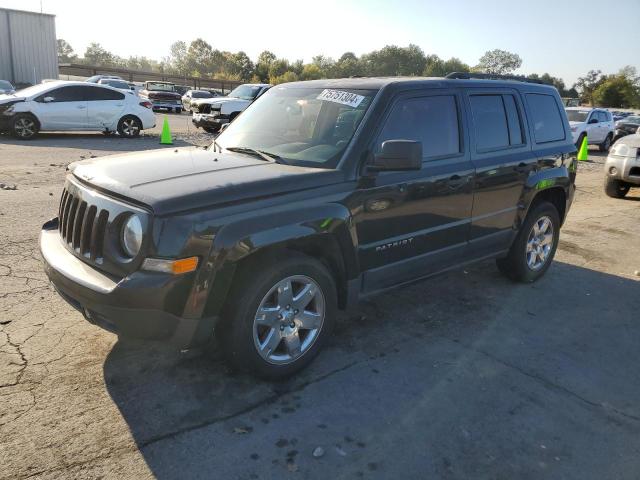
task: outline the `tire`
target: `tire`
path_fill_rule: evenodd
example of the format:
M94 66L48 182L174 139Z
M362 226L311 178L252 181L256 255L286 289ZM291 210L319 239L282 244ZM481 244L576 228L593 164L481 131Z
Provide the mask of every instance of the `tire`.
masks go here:
M604 190L606 195L613 198L624 198L630 189L629 185L619 180L606 176L604 182Z
M318 353L332 332L337 310L337 302L335 282L326 267L316 259L294 252L274 258L259 260L239 272L223 314L224 320L218 328L226 359L232 367L264 379L277 380L286 378L306 367ZM305 291L314 296L311 301L304 307L306 295ZM285 285L290 285L289 293L277 290ZM266 312L260 322L257 318L260 310ZM302 328L306 325L314 328Z
M611 146L612 142L612 135L610 134L605 138L604 142L598 145L600 153L601 152L608 152Z
M499 270L506 276L514 281L526 283L534 282L544 275L551 264L557 248L560 228L560 220L558 212L555 206L549 202L543 201L534 206L527 216L506 257L496 261ZM538 228L540 233L537 237L534 226Z
M136 116L128 115L121 118L118 124L117 129L119 135L125 138L134 138L138 137L142 129L142 125L140 120Z
M215 134L219 132L220 128L221 127L212 127L204 126L202 127L204 131L211 134Z
M583 140L585 136L585 135L583 132L579 137L575 145L576 145L576 149L579 151L582 144Z
M11 133L17 138L23 140L29 140L34 138L39 133L39 125L37 120L33 115L26 113L22 113L14 116L11 121Z
M180 114L182 111L182 109L180 108L175 108L175 112L176 114Z

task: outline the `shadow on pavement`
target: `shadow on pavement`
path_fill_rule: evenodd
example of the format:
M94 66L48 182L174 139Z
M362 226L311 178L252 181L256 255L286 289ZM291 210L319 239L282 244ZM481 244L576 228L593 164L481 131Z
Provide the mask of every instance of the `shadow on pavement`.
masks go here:
M157 148L190 146L191 143L175 138L173 140L173 145L160 145L158 136L151 134L144 134L137 138L131 139L122 138L116 135L112 136L106 136L100 133L42 133L33 139L28 141L19 140L7 135L0 136L0 146L4 144L25 147L68 148L86 149L98 151L102 150L107 151L120 151L124 152L145 150Z
M639 469L640 399L640 325L635 320L640 309L640 282L556 261L544 278L532 285L513 284L500 277L492 263L484 263L393 292L361 305L359 314L341 322L329 347L301 374L283 383L267 383L228 371L223 363L203 356L186 357L155 344L118 341L103 364L106 388L123 416L142 455L156 478L280 478L297 471L300 478L487 478L631 478ZM313 458L311 451L320 444L325 450L324 458Z

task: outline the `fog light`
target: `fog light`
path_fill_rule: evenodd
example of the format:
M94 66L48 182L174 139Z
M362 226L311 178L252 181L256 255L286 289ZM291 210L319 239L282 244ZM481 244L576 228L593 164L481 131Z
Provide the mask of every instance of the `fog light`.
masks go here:
M617 168L615 167L610 167L609 172L612 175L616 175L617 173Z

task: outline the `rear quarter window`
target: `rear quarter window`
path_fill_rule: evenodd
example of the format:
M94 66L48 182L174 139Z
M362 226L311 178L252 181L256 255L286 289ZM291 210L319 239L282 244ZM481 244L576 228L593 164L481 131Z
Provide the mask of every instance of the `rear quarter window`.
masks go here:
M562 117L555 99L552 95L530 93L526 95L529 112L531 118L534 131L534 136L536 143L546 143L565 139L565 135Z

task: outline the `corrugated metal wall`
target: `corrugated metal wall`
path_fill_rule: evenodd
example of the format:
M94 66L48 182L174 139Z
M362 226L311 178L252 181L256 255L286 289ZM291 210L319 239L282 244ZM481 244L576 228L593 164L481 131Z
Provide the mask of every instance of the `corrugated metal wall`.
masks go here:
M54 16L0 8L0 79L10 80L14 83L38 83L45 79L58 79L57 47Z

